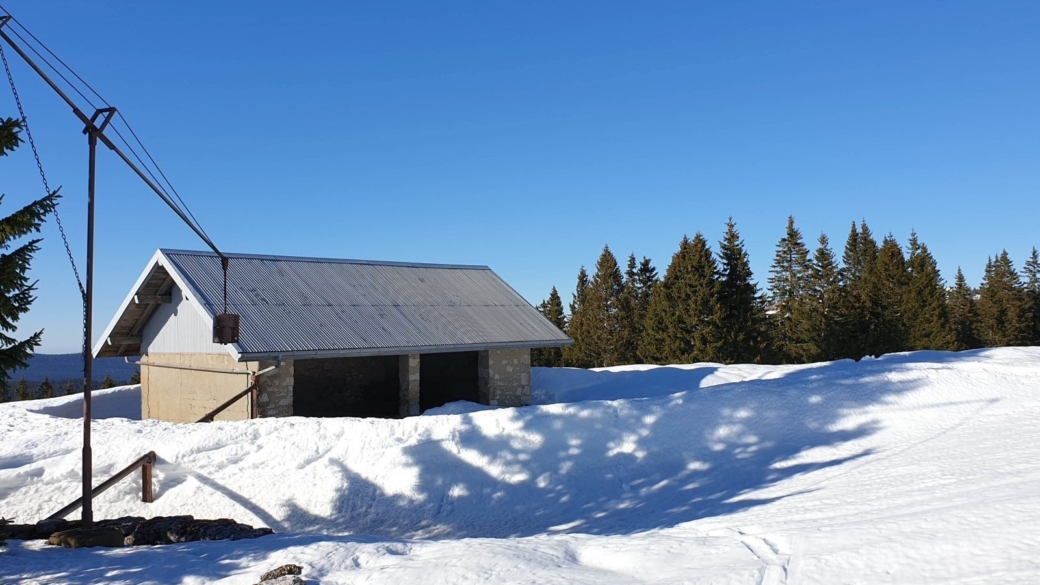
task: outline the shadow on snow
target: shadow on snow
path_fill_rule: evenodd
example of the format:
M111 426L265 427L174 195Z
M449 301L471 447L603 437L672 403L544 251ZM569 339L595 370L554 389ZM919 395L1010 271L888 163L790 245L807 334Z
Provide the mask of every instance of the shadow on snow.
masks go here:
M333 513L350 532L397 538L515 537L558 532L623 534L668 527L692 520L729 514L795 495L791 490L758 493L792 476L839 465L871 453L850 443L877 431L877 421L853 425L843 422L845 415L917 388L927 377L928 364L956 360L960 354L932 353L858 362L842 361L789 371L778 379L732 383L701 389L699 384L718 367L663 368L649 372L594 372L605 387L616 387L617 378L634 385L647 377L656 387L686 390L666 397L617 401L596 401L512 409L503 421L502 410L464 415L449 440L430 440L406 447L404 452L417 473L419 499L388 493L335 459L330 461L343 477L344 490L336 498ZM329 531L329 518L316 516L293 504L284 517L286 527L295 531Z

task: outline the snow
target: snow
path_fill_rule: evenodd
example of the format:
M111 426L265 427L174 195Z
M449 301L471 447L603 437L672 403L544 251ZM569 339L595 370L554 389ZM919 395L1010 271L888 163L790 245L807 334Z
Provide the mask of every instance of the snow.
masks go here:
M148 450L158 452L155 503L141 504L138 479L122 482L95 501L95 516L190 514L269 526L280 534L254 540L115 549L64 550L34 542L11 541L0 555L0 582L255 583L261 573L286 562L298 563L311 583L888 583L1040 583L1040 348L1005 348L958 353L918 352L803 366L631 366L594 370L534 369L534 407L501 409L457 402L405 420L291 418L189 425L139 420L139 387L123 387L96 394L93 428L95 478L105 478ZM0 515L28 522L43 518L78 496L82 404L75 396L0 405Z

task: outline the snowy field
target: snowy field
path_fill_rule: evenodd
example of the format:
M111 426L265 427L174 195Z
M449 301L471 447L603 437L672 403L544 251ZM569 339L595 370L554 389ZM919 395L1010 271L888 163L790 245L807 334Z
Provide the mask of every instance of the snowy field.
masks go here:
M149 450L158 452L155 503L141 504L139 479L123 482L95 501L97 518L186 514L269 526L280 534L253 540L114 549L66 550L36 542L11 541L0 555L0 583L255 583L261 573L284 563L302 564L308 583L712 583L716 584L849 583L1040 583L1040 347L959 352L920 352L796 367L695 365L671 367L632 366L601 370L534 370L535 407L497 410L459 402L407 420L291 418L189 425L140 420L137 386L99 392L95 401L94 454L98 481ZM81 429L77 396L0 405L0 515L27 523L43 518L78 496Z

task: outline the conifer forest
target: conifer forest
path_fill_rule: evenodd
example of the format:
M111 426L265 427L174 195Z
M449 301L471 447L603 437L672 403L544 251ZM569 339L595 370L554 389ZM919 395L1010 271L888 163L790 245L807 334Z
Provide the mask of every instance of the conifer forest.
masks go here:
M567 312L555 286L537 309L575 341L570 347L533 350L532 364L539 366L603 367L628 364L683 364L695 362L793 364L872 356L911 350L952 350L1040 344L1040 260L1035 246L1019 272L1005 250L989 258L981 284L972 288L959 268L951 284L944 280L928 247L912 232L904 248L891 234L878 241L865 221L853 222L839 259L826 234L821 234L812 250L790 216L783 237L778 241L764 291L756 284L742 240L732 218L716 248L700 233L683 238L662 276L648 258L629 255L623 271L609 246L605 246L591 274L582 265Z

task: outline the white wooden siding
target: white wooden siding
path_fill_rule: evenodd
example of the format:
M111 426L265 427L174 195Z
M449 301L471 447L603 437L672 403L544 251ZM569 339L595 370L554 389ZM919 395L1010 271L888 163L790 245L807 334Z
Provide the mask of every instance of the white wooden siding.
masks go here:
M160 306L147 322L142 332L142 354L171 353L200 353L213 354L226 353L226 347L212 342L212 324L200 314L198 310L184 297L179 287L174 286L171 291L172 302Z

